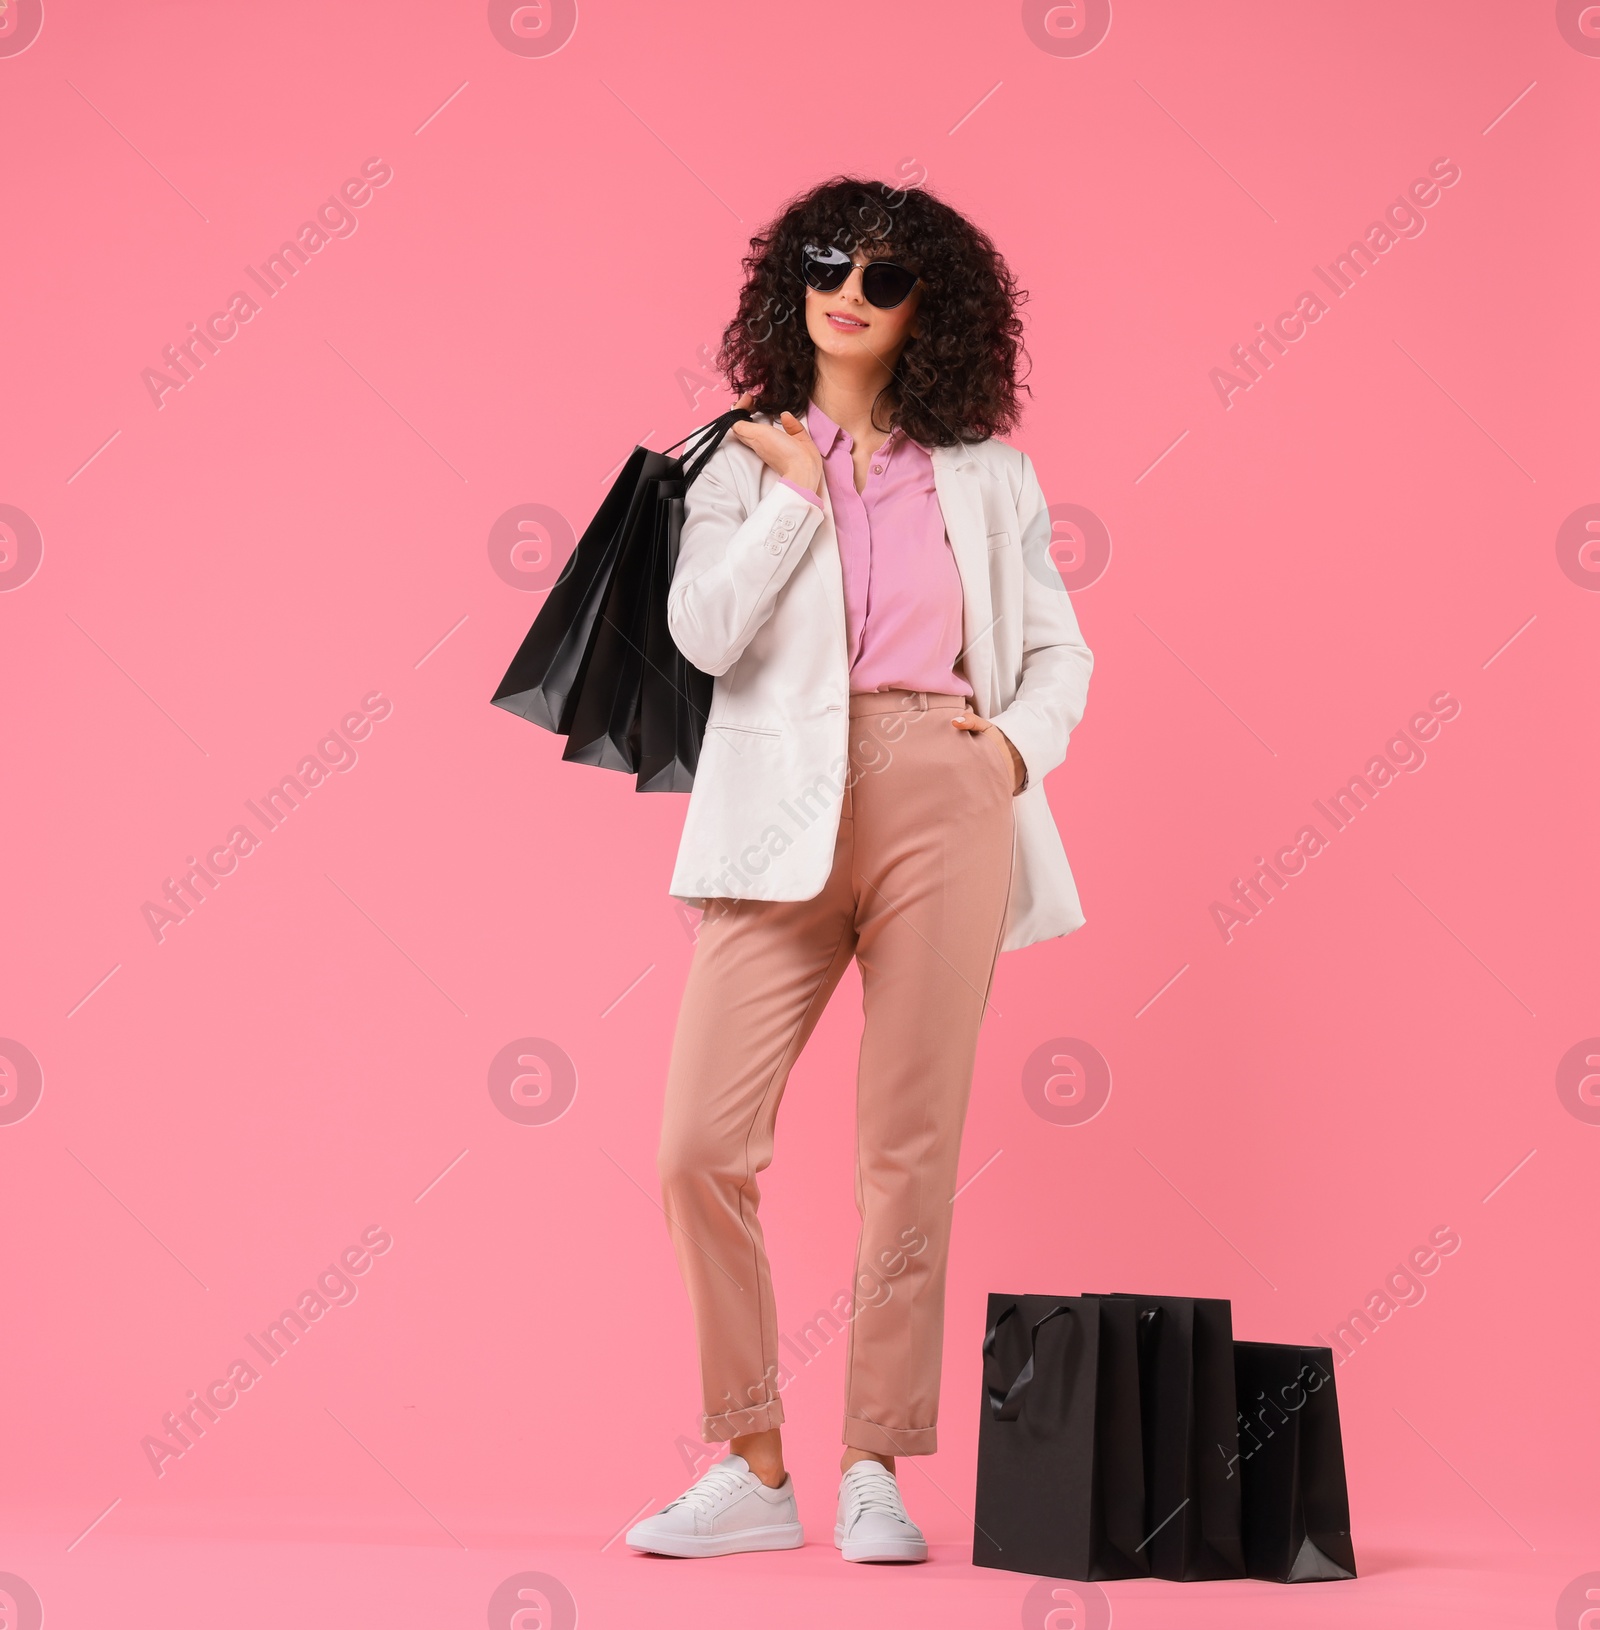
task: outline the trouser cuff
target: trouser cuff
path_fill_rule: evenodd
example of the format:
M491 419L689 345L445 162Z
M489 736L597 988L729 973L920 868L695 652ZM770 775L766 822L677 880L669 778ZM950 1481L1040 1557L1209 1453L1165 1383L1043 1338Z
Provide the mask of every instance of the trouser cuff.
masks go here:
M845 1419L843 1442L849 1447L889 1456L911 1456L934 1454L937 1450L936 1426L916 1427L889 1427L857 1417L849 1416Z
M768 1403L702 1417L701 1438L707 1442L719 1442L776 1428L783 1422L784 1416L781 1402L775 1399Z

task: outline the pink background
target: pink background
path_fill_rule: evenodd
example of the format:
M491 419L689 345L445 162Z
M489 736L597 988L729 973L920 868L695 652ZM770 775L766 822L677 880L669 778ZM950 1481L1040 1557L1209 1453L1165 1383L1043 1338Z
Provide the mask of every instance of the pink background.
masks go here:
M518 55L477 5L46 5L42 32L0 66L6 197L0 468L0 677L6 712L1 1032L13 1060L43 1067L43 1098L0 1132L5 1397L0 1564L40 1593L47 1623L481 1623L493 1588L520 1569L560 1578L590 1625L760 1607L766 1622L1030 1622L1029 1579L967 1568L985 1293L1133 1288L1231 1297L1242 1337L1320 1341L1440 1226L1462 1242L1338 1371L1361 1581L1345 1587L1113 1585L1117 1624L1548 1623L1568 1582L1595 1568L1597 1106L1557 1066L1600 1028L1594 960L1598 569L1577 547L1596 483L1593 156L1600 138L1600 22L1568 4L1118 5L1096 50L1055 55L1034 6L584 6L559 53ZM499 516L541 504L580 531L634 440L666 445L728 401L707 372L748 237L791 192L841 168L929 185L992 232L1028 289L1034 400L1020 433L1053 503L1088 509L1110 532L1110 564L1074 598L1096 665L1086 718L1049 789L1090 921L1077 935L1002 958L974 1085L950 1275L941 1452L901 1478L937 1556L922 1573L843 1570L831 1548L843 1340L786 1389L788 1450L813 1544L792 1556L673 1570L607 1541L686 1483L699 1397L688 1310L654 1194L661 1082L693 929L665 892L684 804L559 760L560 742L487 703L540 602L536 553L489 546ZM788 1334L847 1287L857 983L851 978L792 1078L764 1210ZM140 1445L372 1225L394 1241L296 1347L159 1478ZM328 781L159 944L140 909L302 761L373 691L393 704ZM1223 940L1209 908L1302 826L1440 691L1460 711L1260 917ZM393 169L334 240L159 409L141 379L371 157ZM553 1042L576 1066L577 1096L559 1119L519 1124L490 1096L490 1061L526 1036ZM1312 278L1440 158L1461 176L1343 300ZM1104 1055L1110 1100L1080 1125L1044 1119L1024 1063L1063 1036ZM1209 372L1309 288L1333 307L1263 379L1222 407ZM44 539L31 577L22 512Z

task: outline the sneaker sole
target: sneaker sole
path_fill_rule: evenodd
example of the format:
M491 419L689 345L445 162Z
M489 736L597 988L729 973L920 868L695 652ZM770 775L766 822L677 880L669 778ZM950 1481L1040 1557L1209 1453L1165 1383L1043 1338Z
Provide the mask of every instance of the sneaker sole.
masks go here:
M632 1548L651 1554L687 1558L798 1548L805 1544L801 1524L795 1523L739 1531L722 1535L666 1535L653 1537L641 1535L638 1528L629 1532L624 1541Z
M834 1542L843 1559L850 1562L922 1562L927 1560L927 1546L925 1541L909 1540L849 1543L845 1541L841 1530L835 1529Z

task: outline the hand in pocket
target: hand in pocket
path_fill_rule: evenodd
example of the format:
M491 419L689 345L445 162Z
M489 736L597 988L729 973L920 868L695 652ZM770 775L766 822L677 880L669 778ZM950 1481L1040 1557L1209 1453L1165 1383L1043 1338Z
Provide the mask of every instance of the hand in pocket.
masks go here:
M1026 776L1026 765L1020 754L1001 729L991 721L982 718L969 709L966 713L956 715L953 722L956 728L981 734L993 731L1005 749L1012 772L1012 792L1014 797L1021 789Z

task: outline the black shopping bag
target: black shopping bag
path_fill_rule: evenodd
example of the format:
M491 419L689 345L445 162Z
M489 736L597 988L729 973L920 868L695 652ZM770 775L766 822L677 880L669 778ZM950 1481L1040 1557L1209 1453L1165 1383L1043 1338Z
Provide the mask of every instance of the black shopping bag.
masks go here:
M662 508L660 540L652 561L652 588L648 603L640 713L641 731L637 791L687 791L692 787L712 696L713 678L690 664L671 637L667 616L667 595L676 565L685 506L683 498L675 496Z
M661 454L636 446L546 598L491 701L554 733L566 734L577 700L577 687L596 634L601 613L622 548L639 527L641 515L669 461Z
M1233 1466L1237 1450L1234 1357L1230 1303L1222 1299L1117 1294L1105 1300L1130 1302L1137 1312L1147 1534L1151 1573L1159 1577L1187 1581L1244 1577L1246 1568L1241 1539L1240 1485Z
M640 726L639 709L654 554L663 529L664 507L657 494L646 492L635 525L625 533L595 628L589 653L576 686L562 759L634 774L639 768Z
M1241 1486L1243 1550L1249 1576L1283 1582L1324 1581L1356 1577L1332 1352L1327 1348L1235 1341L1234 1363L1237 1400L1237 1479Z
M662 619L670 578L652 570L652 557L665 537L674 563L683 496L736 420L752 417L749 411L735 408L683 439L692 445L682 459L641 447L634 449L546 599L491 701L555 733L572 736L565 757L634 773L640 768L646 647L654 602L659 598ZM703 737L705 712L689 709L681 722L694 739L682 752L692 765ZM658 772L639 784L641 790L657 790L663 779Z
M991 1293L988 1302L975 1506L974 1565L1087 1581L1148 1575L1140 1427L1136 1314L1131 1302Z

